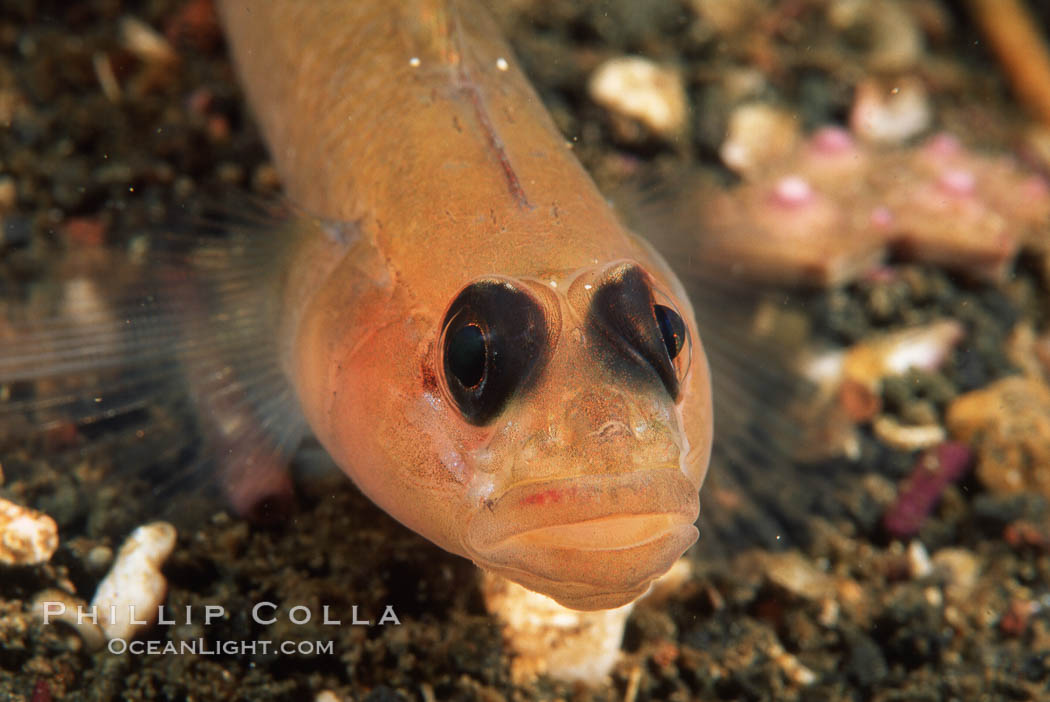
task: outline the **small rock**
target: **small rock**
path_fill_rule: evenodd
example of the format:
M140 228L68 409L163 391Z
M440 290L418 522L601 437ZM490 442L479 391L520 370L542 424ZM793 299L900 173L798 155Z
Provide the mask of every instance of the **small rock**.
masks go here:
M887 664L881 648L873 639L861 632L853 632L845 638L848 648L848 655L844 661L844 669L847 675L863 687L870 688L883 680L889 672Z
M688 109L686 96L681 76L676 69L660 65L648 59L640 57L619 57L607 61L600 65L591 76L588 87L590 98L616 115L637 121L658 137L672 139L681 135L685 128Z
M4 175L0 177L0 217L13 211L17 202L17 190L15 180L10 176Z
M1025 375L1037 378L1043 377L1045 367L1039 353L1040 342L1031 323L1026 320L1015 325L1006 340L1004 351L1010 362L1021 370Z
M1000 620L999 625L1001 631L1008 636L1018 637L1023 635L1028 627L1029 621L1032 615L1038 612L1039 606L1034 602L1025 600L1013 599Z
M121 36L124 46L131 52L147 63L171 64L177 61L178 56L167 39L143 21L130 16L122 19L120 25Z
M165 35L170 42L187 45L201 52L211 51L222 40L222 32L214 2L210 0L188 0L168 21L165 27Z
M973 444L977 455L976 474L984 486L996 493L1015 493L1032 491L1050 499L1050 472L1046 468L1050 463L1050 388L1038 378L1012 376L1000 380L984 388L959 396L948 406L946 422L952 437Z
M909 571L910 578L917 579L926 577L932 573L933 567L928 553L924 545L919 540L914 540L909 545L907 552Z
M787 678L797 685L806 686L813 684L818 680L817 674L801 662L797 657L783 649L779 642L773 641L768 644L765 652L778 666Z
M980 565L977 556L969 550L961 548L945 548L936 552L932 559L935 572L939 573L945 580L949 596L958 601L967 597L976 585L980 570Z
M106 568L112 563L114 555L112 549L107 546L101 545L92 548L87 554L85 560L85 564L88 569L95 572L99 572Z
M727 166L738 173L745 175L763 172L772 165L782 162L795 151L800 136L798 123L792 115L784 111L763 103L740 105L732 111L729 120L726 138L720 149L720 156Z
M314 702L341 702L342 698L337 694L330 690L322 690L315 695Z
M58 546L58 534L56 522L47 515L0 498L0 565L12 565L23 566L48 562Z
M834 597L836 590L834 578L819 570L801 554L795 551L781 553L773 553L763 556L766 576L771 582L800 597L811 600Z
M761 17L762 7L758 0L690 0L689 4L702 22L711 26L717 34L727 36L745 30Z
M836 0L828 4L828 19L836 29L865 37L865 43L868 47L866 63L871 70L881 72L898 72L912 69L923 60L925 52L925 43L922 30L912 8L896 0Z
M155 522L137 528L120 548L113 566L98 587L91 604L98 607L99 621L108 639L129 639L154 622L166 595L167 583L160 569L174 548L177 534L174 526L165 522ZM147 625L133 624L132 620L147 621Z
M932 123L933 111L929 96L921 80L914 78L901 78L890 84L871 79L865 80L857 86L850 118L851 127L856 134L867 141L884 144L900 144L925 132Z

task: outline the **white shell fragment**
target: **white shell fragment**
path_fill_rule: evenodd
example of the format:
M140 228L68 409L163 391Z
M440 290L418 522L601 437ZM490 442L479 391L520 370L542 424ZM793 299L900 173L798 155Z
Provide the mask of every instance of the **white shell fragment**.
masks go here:
M108 639L128 639L152 625L158 615L158 610L166 595L167 583L160 569L173 550L177 534L174 526L165 522L155 522L137 528L120 548L113 566L99 585L91 604L97 608L99 621Z
M634 603L610 610L580 611L569 609L546 597L489 572L483 572L482 592L488 610L499 619L503 627L503 638L516 655L512 665L512 675L518 683L527 683L536 676L545 674L557 679L595 685L604 681L619 657L625 625Z
M880 408L880 384L885 377L905 374L911 368L933 370L940 366L953 348L965 335L965 328L956 320L944 319L865 340L849 349L844 357L842 365L843 376L840 392L843 407L854 421L872 420ZM914 443L914 435L908 441Z
M592 100L617 115L638 121L657 136L672 139L682 133L686 126L687 100L681 77L677 70L659 65L651 60L640 57L619 57L606 61L597 68L590 78L588 89Z
M127 16L120 21L120 32L124 46L143 61L164 64L170 64L177 61L178 55L167 39L145 22L135 17Z
M12 565L23 566L48 562L58 546L58 533L56 523L50 516L0 498L0 565Z
M882 443L902 451L915 451L934 447L944 442L947 438L947 430L939 424L913 425L903 425L890 415L880 415L873 420L872 427L874 433Z

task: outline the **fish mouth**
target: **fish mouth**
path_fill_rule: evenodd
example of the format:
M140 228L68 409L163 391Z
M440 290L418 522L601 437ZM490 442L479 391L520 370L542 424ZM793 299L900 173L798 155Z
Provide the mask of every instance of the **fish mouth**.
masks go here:
M645 592L652 580L663 574L699 536L694 524L699 512L698 490L676 466L616 474L589 475L517 485L474 513L467 530L467 550L479 565L552 598L570 608L584 610L609 609L629 603Z

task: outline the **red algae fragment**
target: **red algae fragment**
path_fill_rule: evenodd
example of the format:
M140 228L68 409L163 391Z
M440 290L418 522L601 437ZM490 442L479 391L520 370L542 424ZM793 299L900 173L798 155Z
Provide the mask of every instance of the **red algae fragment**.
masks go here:
M64 233L74 246L87 247L101 247L105 242L108 227L100 218L90 217L74 217L65 222Z
M883 524L887 532L895 538L906 538L917 533L925 520L936 506L945 488L962 477L968 469L972 460L972 453L967 445L956 442L946 442L924 452L920 457L912 473L903 483L896 499L883 516Z
M52 698L50 687L46 679L38 679L34 686L31 702L51 702Z
M1018 637L1023 635L1027 629L1031 616L1038 611L1037 605L1031 601L1014 599L1010 603L999 623L1000 630L1007 636Z
M172 43L184 45L199 51L209 51L218 46L222 38L221 29L213 0L187 0L165 27L165 35Z

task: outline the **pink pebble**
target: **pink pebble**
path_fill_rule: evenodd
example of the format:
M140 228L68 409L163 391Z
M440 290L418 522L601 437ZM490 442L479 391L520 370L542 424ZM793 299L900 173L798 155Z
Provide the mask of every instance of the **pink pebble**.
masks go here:
M800 207L811 203L814 199L814 192L808 181L797 175L791 175L781 178L775 185L773 191L774 202L785 207Z
M960 169L950 169L942 173L938 181L939 186L946 192L958 196L968 196L973 194L976 190L976 179L974 175L971 171Z
M889 283L899 278L899 271L895 268L891 266L882 265L871 269L863 275L863 280L876 283Z
M814 134L812 138L811 143L815 151L822 154L839 154L851 150L854 145L854 140L850 133L846 130L840 127L829 126L818 129Z
M896 220L892 212L887 206L877 206L872 211L870 215L870 221L871 225L879 229L886 230L891 228Z
M929 153L936 156L949 157L959 154L962 150L962 145L957 138L950 134L942 132L929 139L925 145L925 150Z
M1022 185L1023 192L1027 197L1034 198L1044 198L1050 195L1050 187L1042 176L1035 175L1027 178Z

